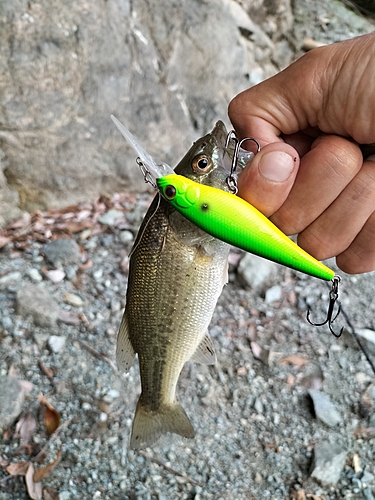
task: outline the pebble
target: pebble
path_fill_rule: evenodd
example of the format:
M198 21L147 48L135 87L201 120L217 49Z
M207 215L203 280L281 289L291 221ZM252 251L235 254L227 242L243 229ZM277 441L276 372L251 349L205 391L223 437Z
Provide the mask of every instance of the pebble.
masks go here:
M123 218L124 217L124 213L122 211L114 209L111 209L100 217L99 218L98 220L101 224L110 226L114 226L118 220Z
M24 398L24 394L20 384L16 378L9 376L0 376L0 432L6 429L17 418L21 411Z
M332 402L328 396L320 391L311 389L308 392L313 402L315 414L317 418L330 427L337 425L341 420L341 416Z
M61 238L50 242L42 248L41 252L43 253L47 261L55 267L60 267L61 265L78 264L81 259L80 247L79 246L74 239Z
M48 345L50 348L54 353L59 353L64 349L66 342L66 337L64 336L59 336L53 335L49 337L48 341Z
M256 288L263 288L269 280L275 275L278 266L272 262L249 253L246 253L239 263L237 272L239 277L245 284L253 289Z
M66 293L64 296L64 298L67 303L76 307L81 307L84 303L84 302L81 297L75 294L71 293Z
M27 273L26 273L33 282L37 283L42 281L43 279L42 275L39 273L38 269L34 268L29 268L31 269L28 269Z
M41 286L28 283L25 282L17 294L17 313L24 317L31 315L35 324L41 326L51 326L55 324L57 320L59 312L59 307L56 301L51 296L47 290Z
M2 324L3 328L7 330L12 327L13 321L12 323L12 319L8 316L4 316L2 319Z
M325 442L316 444L314 451L314 455L312 467L311 477L315 479L324 485L331 486L337 484L345 464L347 452L337 444Z
M68 491L62 491L60 492L59 493L59 500L70 500L71 496L70 492Z
M275 285L267 290L266 293L265 298L265 302L268 304L281 300L282 296L282 290L281 286L277 285Z
M125 244L133 241L134 237L132 232L127 230L123 230L125 231L121 231L119 235L120 241Z

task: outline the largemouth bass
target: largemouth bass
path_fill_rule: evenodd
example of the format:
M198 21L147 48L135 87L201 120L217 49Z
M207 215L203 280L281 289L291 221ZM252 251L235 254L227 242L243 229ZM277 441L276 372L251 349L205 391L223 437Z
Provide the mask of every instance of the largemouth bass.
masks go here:
M171 432L192 439L195 433L187 415L176 397L176 385L185 362L190 361L212 364L216 361L215 351L207 331L218 299L227 280L227 259L230 248L228 244L211 236L186 219L158 194L151 205L140 228L131 253L125 310L118 335L116 356L119 368L127 373L138 353L142 390L137 406L132 428L130 447L134 450L151 445L164 433ZM223 123L219 121L211 133L196 141L174 171L199 183L228 191L227 181L228 171L225 164L225 144L227 132Z

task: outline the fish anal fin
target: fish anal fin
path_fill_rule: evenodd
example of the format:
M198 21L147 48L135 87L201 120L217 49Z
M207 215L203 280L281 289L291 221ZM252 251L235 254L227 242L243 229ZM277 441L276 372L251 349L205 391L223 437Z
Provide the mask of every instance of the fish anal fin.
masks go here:
M121 372L127 373L132 365L134 361L135 356L135 352L132 345L130 341L128 323L127 316L125 310L119 330L117 341L116 354L117 363L119 368Z
M191 357L189 361L198 362L196 363L211 365L216 363L217 359L213 343L209 336L208 332L206 332L196 350Z
M160 436L168 432L175 433L187 438L194 438L195 432L185 411L178 402L171 404L163 404L156 410L148 410L141 405L141 397L137 406L132 428L132 432L130 446L133 450L141 449L150 446L157 441Z

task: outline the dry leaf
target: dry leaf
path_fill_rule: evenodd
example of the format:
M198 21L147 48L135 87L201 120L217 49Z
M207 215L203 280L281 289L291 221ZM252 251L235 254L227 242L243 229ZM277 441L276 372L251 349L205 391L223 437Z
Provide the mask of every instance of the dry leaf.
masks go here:
M39 483L34 482L34 468L32 463L30 463L25 476L27 491L29 495L32 500L42 500L42 485Z
M21 475L22 476L26 474L27 467L29 463L30 462L19 462L17 463L11 464L6 467L6 470L10 475L15 476Z
M316 495L312 494L308 494L307 497L308 498L314 500L324 500L323 497L320 497Z
M28 443L36 428L36 420L31 412L27 412L22 414L16 425L15 430L15 436L17 437L19 436L24 443Z
M270 349L262 348L257 342L253 341L249 343L254 357L262 362L266 365L270 364L271 353Z
M4 467L8 466L9 463L8 460L4 459L0 454L0 467Z
M56 459L52 462L47 465L36 470L33 477L34 482L39 482L52 472L60 461L61 459L62 448L61 446L57 453Z
M44 362L40 360L39 363L39 365L41 369L46 376L51 379L54 377L54 374L52 370L46 366Z
M293 365L294 366L301 367L305 365L308 361L307 359L301 356L292 354L292 355L285 357L280 360L280 364L284 365L288 364L288 363Z
M44 396L40 395L39 394L38 398L41 404L45 406L45 425L48 435L52 434L56 431L60 424L60 415L58 411L50 404Z
M44 500L59 500L59 495L56 491L49 487L45 487L43 491L43 496Z

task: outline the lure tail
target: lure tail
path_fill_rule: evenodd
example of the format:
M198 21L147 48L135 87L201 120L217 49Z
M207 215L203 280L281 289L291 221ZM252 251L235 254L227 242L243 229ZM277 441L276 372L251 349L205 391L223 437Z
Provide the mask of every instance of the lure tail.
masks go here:
M194 438L195 434L194 430L186 413L182 407L178 402L171 404L163 404L156 410L148 410L141 404L142 395L138 402L132 428L131 442L130 447L135 450L147 447L151 445L163 434L167 432L175 433L187 438Z

